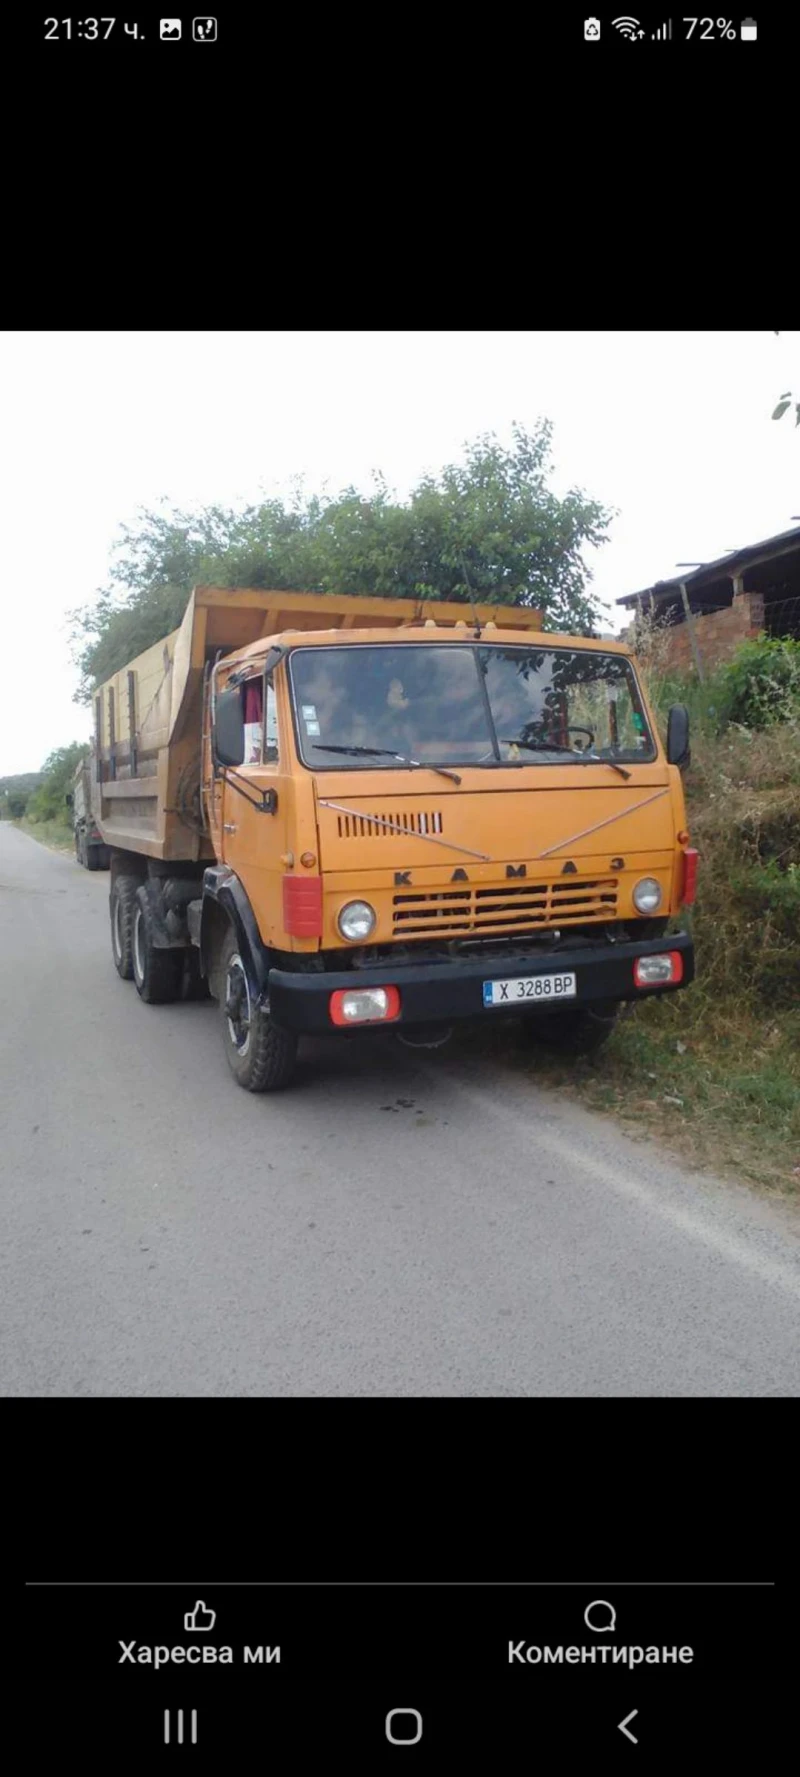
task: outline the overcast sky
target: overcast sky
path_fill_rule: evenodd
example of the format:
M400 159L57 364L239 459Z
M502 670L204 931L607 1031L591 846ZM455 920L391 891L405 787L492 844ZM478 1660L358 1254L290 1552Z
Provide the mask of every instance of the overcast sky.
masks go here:
M89 714L72 701L78 677L69 656L65 613L91 600L106 577L110 546L121 525L163 495L183 506L255 500L263 493L287 491L292 476L303 473L311 490L366 484L374 467L404 496L420 475L458 457L464 441L490 429L508 443L513 419L531 428L539 415L554 421L555 491L575 485L619 509L607 546L589 556L597 592L607 602L671 574L677 561L708 559L788 527L800 508L800 438L790 413L778 424L768 416L786 388L800 396L800 333L764 333L581 332L325 333L8 333L2 336L2 451L5 668L0 706L0 775L39 768L51 749L89 735Z

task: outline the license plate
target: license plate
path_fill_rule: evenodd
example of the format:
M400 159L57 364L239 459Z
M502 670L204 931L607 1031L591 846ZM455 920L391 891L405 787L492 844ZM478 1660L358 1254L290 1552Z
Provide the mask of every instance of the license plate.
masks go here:
M558 974L539 974L533 977L488 981L483 983L483 1007L528 1005L576 997L576 976L573 972Z

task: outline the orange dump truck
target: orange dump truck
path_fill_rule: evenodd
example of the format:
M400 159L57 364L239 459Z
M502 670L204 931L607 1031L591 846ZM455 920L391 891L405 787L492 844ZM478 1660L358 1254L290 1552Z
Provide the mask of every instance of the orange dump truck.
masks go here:
M694 975L691 936L674 928L675 915L693 899L697 855L689 844L680 771L688 758L688 718L681 705L671 710L665 751L627 648L619 643L545 633L531 609L198 587L179 629L96 690L92 811L111 858L111 937L116 970L150 1003L211 994L219 1003L224 1046L235 1078L250 1091L274 1090L289 1082L302 1036L386 1028L410 1043L435 1044L456 1022L522 1016L526 1033L572 1048L593 1046L608 1033L621 1003L684 987Z

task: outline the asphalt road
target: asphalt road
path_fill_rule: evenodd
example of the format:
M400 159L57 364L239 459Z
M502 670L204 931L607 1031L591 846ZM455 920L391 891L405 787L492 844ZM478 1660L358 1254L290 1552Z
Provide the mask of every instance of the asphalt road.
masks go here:
M8 1395L771 1395L800 1393L800 1227L796 1216L737 1185L695 1177L647 1144L633 1142L606 1120L539 1086L514 1043L458 1038L441 1052L412 1052L369 1039L308 1045L297 1086L277 1097L250 1096L236 1086L226 1066L214 1003L147 1008L113 970L108 929L108 875L91 875L4 823L0 825L0 1393Z

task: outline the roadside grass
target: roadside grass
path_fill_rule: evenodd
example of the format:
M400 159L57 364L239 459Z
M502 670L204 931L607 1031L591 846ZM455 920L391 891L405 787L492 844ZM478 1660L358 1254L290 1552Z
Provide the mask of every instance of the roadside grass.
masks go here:
M762 1015L740 1012L734 1021L722 1002L711 1011L698 983L698 1001L692 1002L693 987L672 998L640 1005L621 1018L605 1049L595 1058L569 1063L544 1047L530 1061L531 1076L578 1095L594 1110L612 1112L632 1132L639 1129L699 1168L739 1177L778 1193L800 1197L800 1008Z
M34 821L24 817L14 820L12 824L49 849L74 853L74 837L72 828L58 818Z
M533 1063L537 1076L573 1091L598 1110L613 1111L625 1125L639 1127L699 1166L732 1174L782 1194L800 1196L800 720L778 724L757 733L731 724L720 735L708 730L714 716L713 704L692 739L692 764L685 781L689 829L701 855L696 908L682 919L691 924L696 946L696 981L684 992L626 1009L605 1049L593 1061L568 1064L543 1047ZM707 707L714 693L704 690Z

